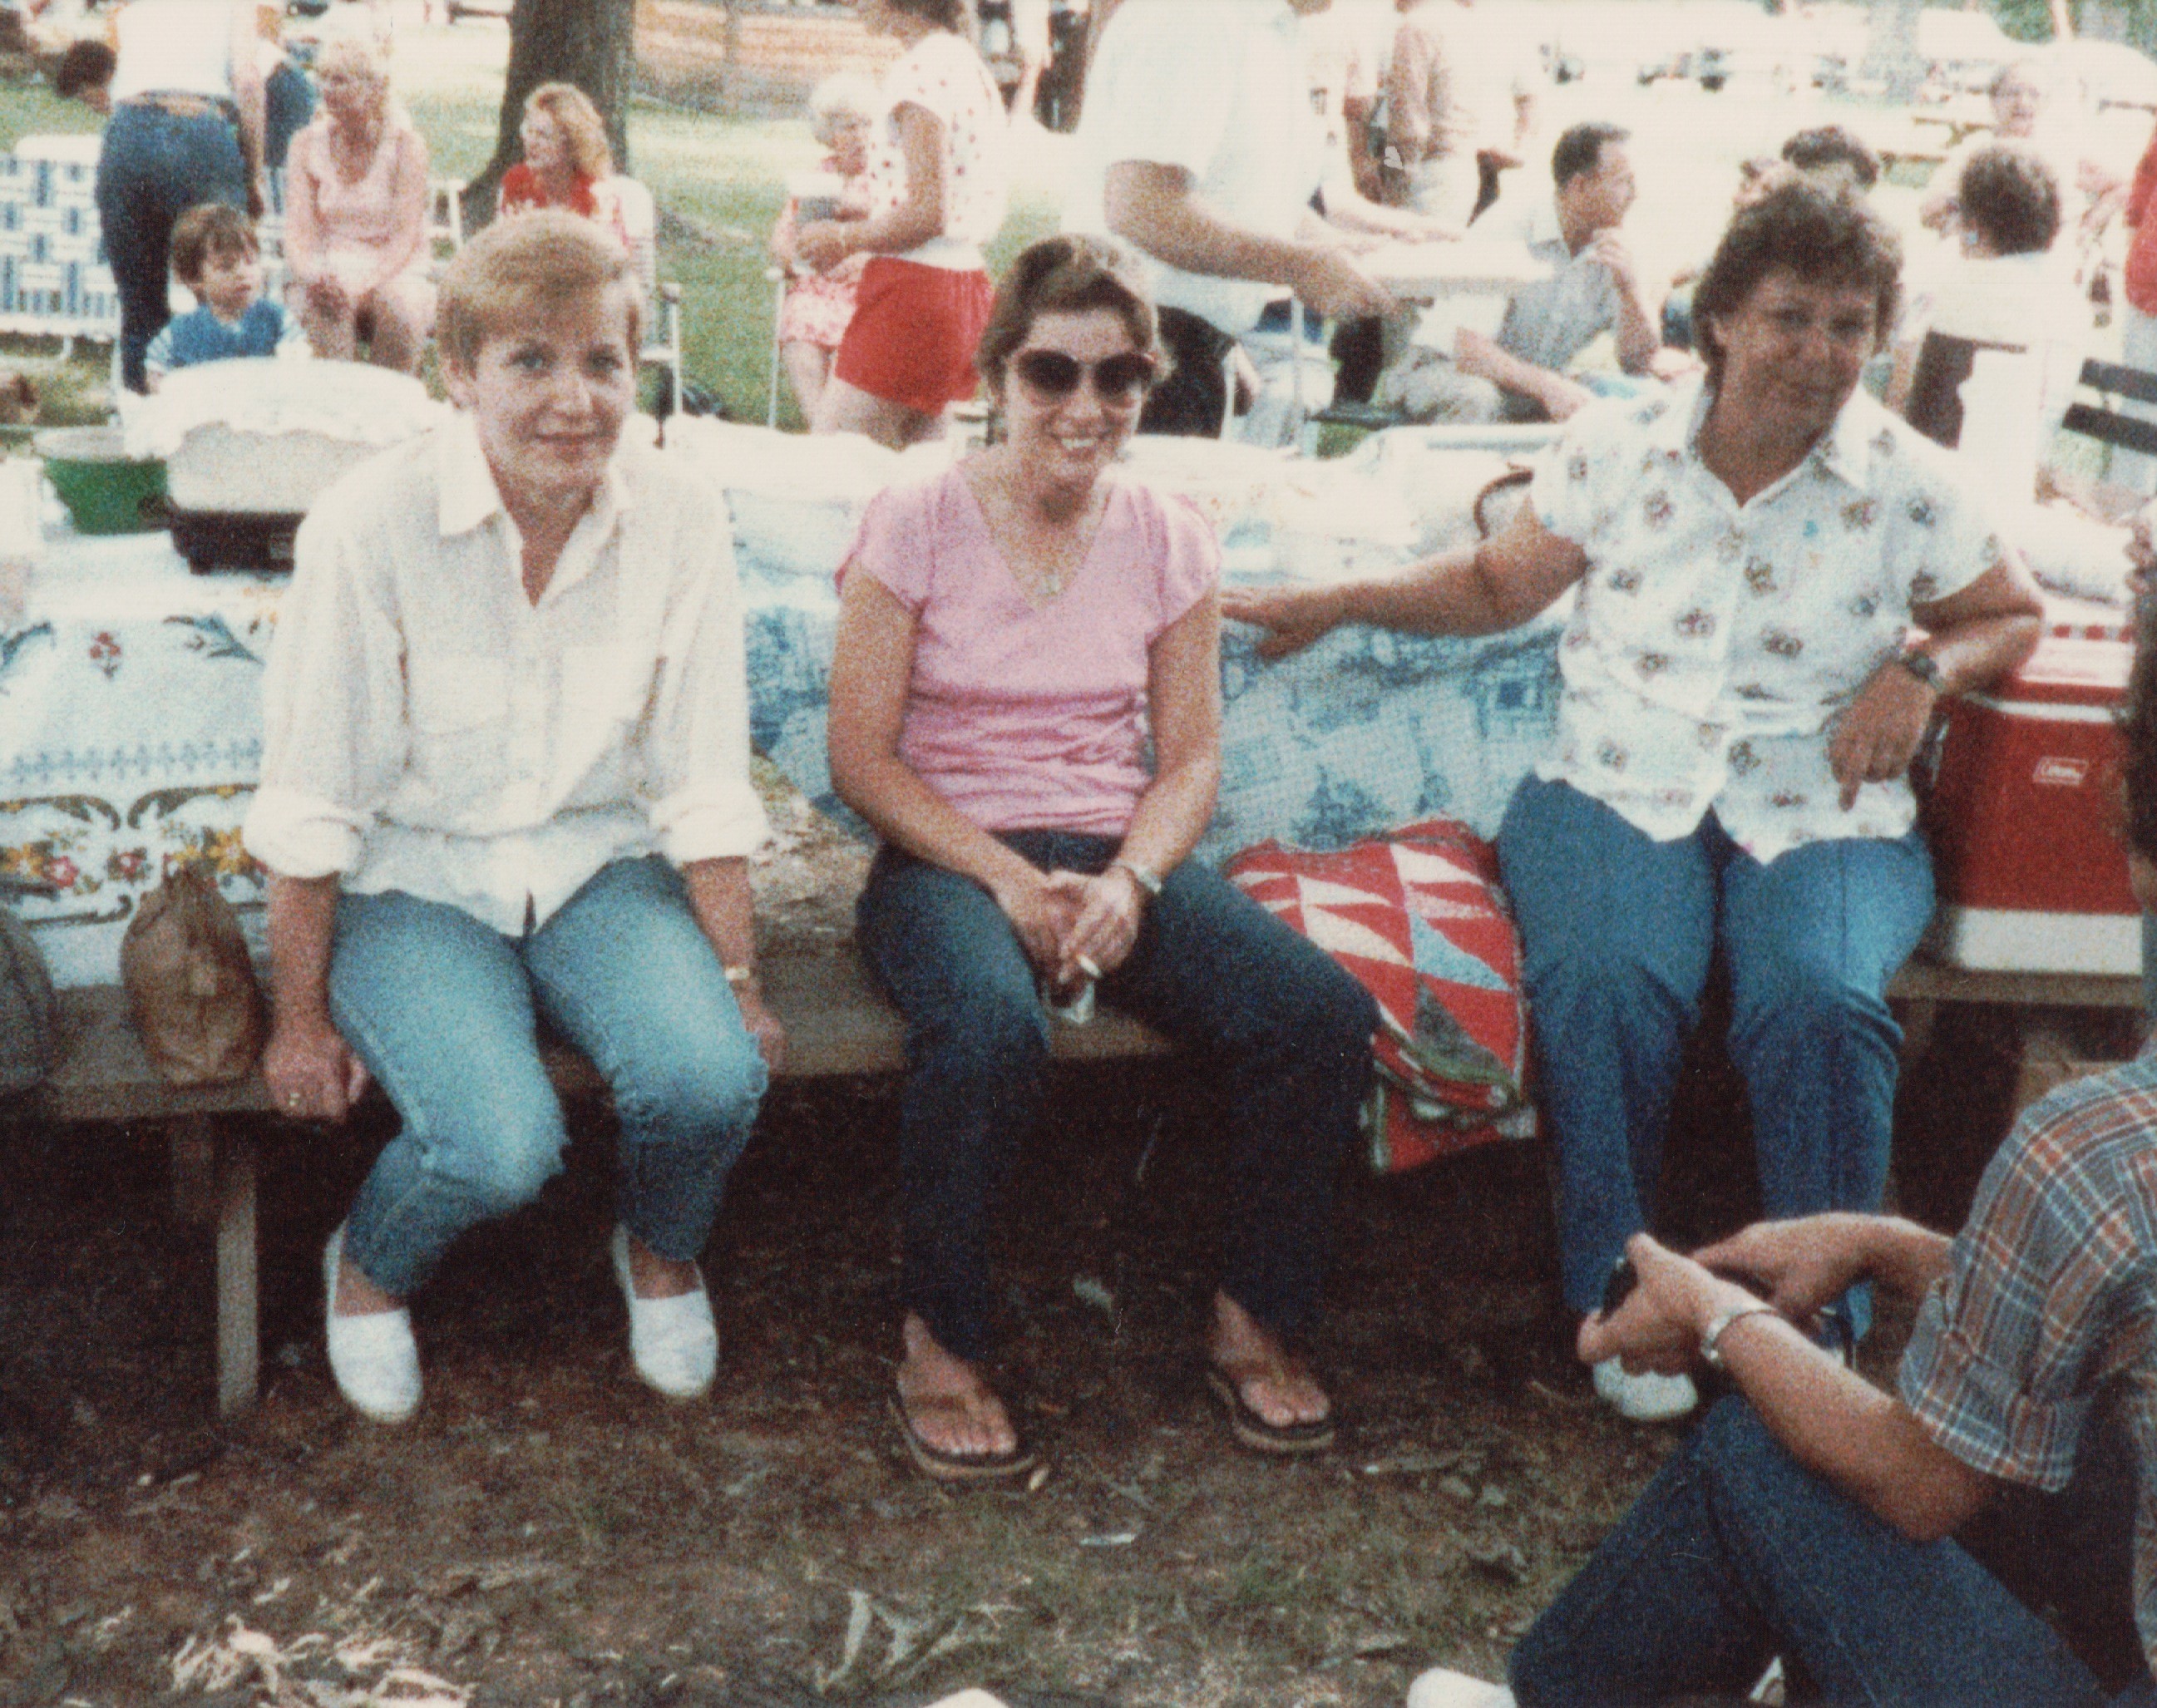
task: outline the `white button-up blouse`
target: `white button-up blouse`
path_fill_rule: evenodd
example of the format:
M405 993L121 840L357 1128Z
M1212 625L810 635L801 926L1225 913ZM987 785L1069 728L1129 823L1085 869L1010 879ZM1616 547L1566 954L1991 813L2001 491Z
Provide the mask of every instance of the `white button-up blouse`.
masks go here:
M459 908L507 935L544 921L607 862L659 851L677 864L752 852L768 836L764 810L750 782L743 622L724 502L645 448L620 450L536 605L522 588L520 537L502 505L469 416L456 419L372 461L332 491L304 523L267 672L264 774L243 831L248 849L272 872L303 879L337 875L347 890L403 892Z
M1833 721L1904 641L1913 607L1959 592L2003 558L2001 543L1949 455L1859 392L1797 468L1742 505L1701 460L1694 445L1709 399L1698 382L1642 399L1610 400L1578 413L1536 471L1532 494L1543 527L1580 545L1589 561L1559 653L1562 684L1555 750L1537 773L1589 794L1658 841L1690 835L1712 808L1733 841L1763 863L1799 845L1839 837L1900 837L1915 821L1907 779L1866 784L1846 812L1827 758Z

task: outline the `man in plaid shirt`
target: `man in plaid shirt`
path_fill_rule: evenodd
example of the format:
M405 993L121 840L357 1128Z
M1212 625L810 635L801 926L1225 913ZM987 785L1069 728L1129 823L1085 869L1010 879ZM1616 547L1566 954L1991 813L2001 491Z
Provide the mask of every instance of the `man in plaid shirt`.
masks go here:
M2157 1045L2134 1062L2062 1088L2027 1113L1990 1164L1964 1229L1954 1241L1894 1217L1838 1213L1757 1226L1686 1258L1640 1235L1628 1247L1638 1284L1621 1305L1583 1325L1579 1356L1671 1372L1707 1363L1735 1385L1515 1651L1511 1691L1450 1674L1426 1674L1410 1695L1410 1708L1631 1703L1740 1698L1772 1655L1783 1657L1796 1700L1912 1705L2157 1705ZM1807 1335L1818 1311L1866 1278L1923 1299L1893 1395L1871 1385ZM2157 909L2157 655L2146 627L2122 727L2131 877L2144 910Z

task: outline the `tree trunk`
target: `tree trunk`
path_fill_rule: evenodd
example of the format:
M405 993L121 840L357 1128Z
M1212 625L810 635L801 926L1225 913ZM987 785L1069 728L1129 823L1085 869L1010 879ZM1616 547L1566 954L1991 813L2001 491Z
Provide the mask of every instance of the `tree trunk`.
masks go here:
M490 218L502 173L523 157L518 134L526 98L533 89L550 80L572 83L590 97L604 118L616 171L626 174L631 169L626 126L634 64L635 0L516 0L510 23L511 44L495 157L466 191L467 224L475 229Z

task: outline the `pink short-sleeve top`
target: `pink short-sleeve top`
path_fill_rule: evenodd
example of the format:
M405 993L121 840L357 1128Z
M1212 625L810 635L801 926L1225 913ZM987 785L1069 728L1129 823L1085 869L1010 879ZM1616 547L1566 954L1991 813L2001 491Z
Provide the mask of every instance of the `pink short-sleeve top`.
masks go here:
M1120 838L1151 777L1147 764L1146 699L1151 645L1205 597L1218 579L1219 550L1209 525L1188 502L1129 480L1111 482L1103 517L1085 559L1060 594L1040 606L1028 600L995 543L983 508L960 468L923 484L888 489L871 503L842 574L857 566L891 592L917 620L915 655L898 754L929 788L973 822L988 830L1058 829Z

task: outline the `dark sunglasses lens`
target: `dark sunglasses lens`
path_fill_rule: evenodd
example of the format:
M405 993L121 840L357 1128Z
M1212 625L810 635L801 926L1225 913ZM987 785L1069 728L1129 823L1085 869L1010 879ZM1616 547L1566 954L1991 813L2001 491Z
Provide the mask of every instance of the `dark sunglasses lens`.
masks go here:
M1125 401L1151 383L1155 369L1153 360L1143 353L1133 352L1105 358L1095 369L1095 383L1102 397Z
M1074 392L1081 382L1084 369L1076 359L1060 352L1037 350L1022 352L1013 360L1019 376L1031 388L1047 397L1066 397Z

